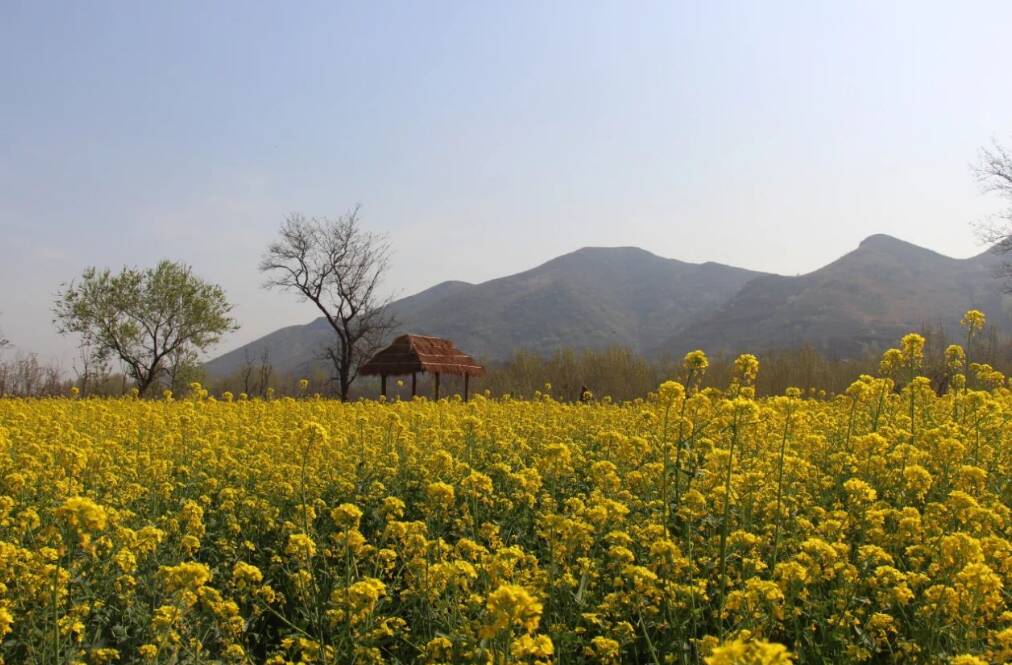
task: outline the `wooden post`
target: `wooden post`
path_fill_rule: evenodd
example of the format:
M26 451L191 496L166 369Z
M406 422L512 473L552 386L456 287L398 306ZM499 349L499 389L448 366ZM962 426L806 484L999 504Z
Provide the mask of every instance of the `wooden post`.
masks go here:
M386 398L387 392L387 381L386 383L387 375L385 374L381 374L381 395Z
M439 400L440 379L440 375L437 371L434 376L434 390L435 400Z
M416 380L417 378L417 374L413 372L412 374L411 393L412 397L416 397L416 390L417 384Z
M465 373L464 378L464 401L466 402L468 401L469 387L469 375Z

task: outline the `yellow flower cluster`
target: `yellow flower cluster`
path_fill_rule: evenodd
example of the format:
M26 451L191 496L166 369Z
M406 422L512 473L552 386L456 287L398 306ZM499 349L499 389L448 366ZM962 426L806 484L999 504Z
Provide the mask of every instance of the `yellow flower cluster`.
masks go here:
M205 393L157 401L84 399L0 400L0 649L4 662L159 663L680 663L728 665L822 662L991 663L1012 661L1012 393L994 369L970 377L973 350L949 349L949 391L938 396L919 375L924 340L910 335L885 360L882 377L863 376L839 396L754 396L760 360L743 355L727 390L699 389L707 358L697 351L657 393L633 402L560 403L546 393L531 401L488 399L343 404L308 399L215 399ZM970 333L982 323L975 313L967 317Z

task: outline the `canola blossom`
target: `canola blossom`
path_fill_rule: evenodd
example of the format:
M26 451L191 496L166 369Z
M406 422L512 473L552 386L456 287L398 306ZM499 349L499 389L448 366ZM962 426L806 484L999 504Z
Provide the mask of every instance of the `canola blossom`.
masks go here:
M883 377L862 376L841 396L803 399L801 390L757 399L752 388L761 362L743 355L726 390L697 388L707 358L690 353L682 376L644 399L626 403L493 399L338 403L316 399L215 399L199 389L191 398L0 400L0 651L6 663L683 663L729 665L823 662L992 663L1012 661L1012 444L1012 393L992 367L967 364L962 349L946 352L953 378L941 397L917 374L924 340L909 336L883 360Z

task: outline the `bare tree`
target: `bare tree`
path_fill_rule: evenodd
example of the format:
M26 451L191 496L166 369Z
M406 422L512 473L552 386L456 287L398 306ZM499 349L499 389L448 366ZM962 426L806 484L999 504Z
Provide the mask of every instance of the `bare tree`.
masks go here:
M238 374L238 378L241 384L241 391L251 397L257 395L264 397L273 373L273 367L270 360L270 348L264 347L256 358L247 346L243 352L243 361Z
M91 345L83 341L78 350L78 357L72 367L78 378L77 383L82 395L87 395L95 391L109 376L109 368L108 361L100 357L95 352Z
M267 391L270 387L273 373L273 366L270 360L270 352L268 348L264 348L259 359L259 363L257 373L257 393L262 397L266 396Z
M0 396L28 396L35 397L60 395L65 393L68 387L58 366L54 364L41 364L36 354L19 354L15 358L0 362Z
M256 386L257 394L262 397L266 396L267 391L270 386L273 373L273 366L270 360L270 349L265 347L261 353L258 362L256 378L257 376Z
M314 304L334 331L335 341L324 349L324 355L333 367L340 397L346 400L361 363L373 353L396 324L387 306L390 302L380 294L379 287L388 267L390 247L385 236L365 230L359 224L358 208L336 219L308 219L299 214L289 215L280 229L280 237L269 246L260 264L260 270L266 274L265 288L278 288L296 293L303 299Z
M992 252L1007 256L1012 253L1012 155L1007 148L995 141L989 148L982 148L977 162L973 168L975 177L985 193L995 193L1007 203L1008 208L992 216L979 225L981 239L992 245ZM1006 279L1006 292L1012 292L1012 262L1004 262L1000 275Z
M0 350L4 350L6 348L10 346L10 341L3 336L2 330L0 330Z
M248 347L243 350L243 363L239 371L239 377L242 387L241 392L247 395L251 395L251 380L254 369L252 357Z

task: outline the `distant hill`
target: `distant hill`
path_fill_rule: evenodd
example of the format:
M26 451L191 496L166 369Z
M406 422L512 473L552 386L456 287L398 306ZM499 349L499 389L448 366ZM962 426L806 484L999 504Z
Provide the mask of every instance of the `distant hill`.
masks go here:
M563 347L601 348L618 343L644 353L659 345L675 330L718 307L760 273L715 263L694 264L660 257L635 247L613 248L585 248L556 258L531 270L478 284L449 281L395 302L391 306L404 331L452 338L460 348L481 359L501 359L522 348L547 354ZM283 328L207 363L204 368L213 377L227 376L240 369L246 356L256 357L266 348L276 371L304 373L316 364L314 351L330 341L332 333L322 318L305 325Z
M1002 258L989 252L967 259L954 259L886 235L874 235L862 241L858 248L824 267L808 274L794 277L767 275L752 280L722 306L675 332L655 350L677 354L696 348L733 353L794 347L807 342L831 357L847 358L896 344L899 337L926 324L941 324L956 339L960 339L959 321L963 312L973 306L987 312L989 321L1005 331L1010 331L1009 304L994 273Z
M1008 312L1011 304L994 275L1001 258L989 253L966 259L954 259L883 234L865 239L858 248L826 266L806 275L791 277L756 272L715 263L694 264L660 257L638 248L585 248L559 257L527 271L477 284L445 282L391 304L402 331L448 337L469 354L487 360L503 359L521 348L544 354L563 348L601 348L618 343L649 356L676 355L699 347L710 353L760 352L808 343L832 357L851 357L895 343L902 334L928 324L941 324L957 337L960 316L967 308L980 307L1001 330L1012 331ZM286 327L208 362L204 367L213 378L236 373L246 357L255 358L266 348L276 371L303 375L320 364L317 351L333 337L322 317L305 325Z

